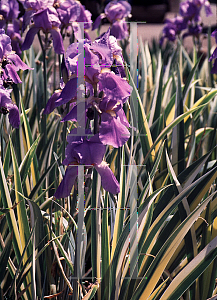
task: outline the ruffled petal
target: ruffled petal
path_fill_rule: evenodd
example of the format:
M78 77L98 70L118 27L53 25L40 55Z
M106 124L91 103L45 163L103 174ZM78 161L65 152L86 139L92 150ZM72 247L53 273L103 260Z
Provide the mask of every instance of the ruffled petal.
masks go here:
M101 123L100 127L99 136L101 142L106 145L112 145L113 147L118 148L122 146L126 143L130 136L130 134L128 130L125 125L122 124L120 118L118 117L112 117L110 114L106 113L102 113L101 118Z

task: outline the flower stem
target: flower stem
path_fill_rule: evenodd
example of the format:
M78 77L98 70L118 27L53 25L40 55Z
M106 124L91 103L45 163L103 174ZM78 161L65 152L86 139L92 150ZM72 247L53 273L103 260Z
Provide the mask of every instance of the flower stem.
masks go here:
M47 68L46 53L45 47L44 49L40 34L38 31L38 37L40 45L42 50L43 58L43 70L44 88L44 97L43 99L44 101L43 104L44 109L47 103ZM43 141L44 145L46 145L47 137L46 122L47 118L45 114L42 115L41 128L41 132L43 132Z

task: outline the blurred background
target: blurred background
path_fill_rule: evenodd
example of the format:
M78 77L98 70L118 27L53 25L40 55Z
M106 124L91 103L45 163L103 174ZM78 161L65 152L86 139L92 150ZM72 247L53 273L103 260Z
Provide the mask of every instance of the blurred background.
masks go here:
M153 39L158 40L161 36L164 25L164 20L174 18L179 12L179 6L181 2L185 2L186 0L128 0L132 7L132 18L128 21L134 21L138 22L138 36L141 36L143 41L145 40L151 43ZM105 7L110 1L106 0L81 0L81 2L92 14L92 20L95 20L98 15L103 12ZM202 9L201 14L202 19L204 26L204 30L206 33L210 25L212 31L217 28L217 0L210 0L213 15L208 17L207 18L204 9ZM187 37L184 42L185 46L187 50L192 48L192 37ZM100 33L104 32L109 26L106 20L101 28ZM93 39L96 38L96 32L92 32L90 35ZM205 37L203 43L206 49L206 39ZM212 38L214 45L215 43L214 38Z
M148 23L162 23L165 18L166 14L170 12L175 13L179 13L179 5L182 0L131 0L127 1L132 5L132 17L131 21L145 21ZM92 19L95 20L98 15L104 11L104 7L111 1L105 0L83 0L79 1L92 13ZM217 4L217 0L211 0L210 3Z

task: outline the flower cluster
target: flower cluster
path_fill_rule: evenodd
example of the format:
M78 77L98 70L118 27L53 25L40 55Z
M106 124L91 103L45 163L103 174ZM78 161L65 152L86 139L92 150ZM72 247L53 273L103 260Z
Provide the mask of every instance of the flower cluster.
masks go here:
M63 88L56 91L50 98L44 111L46 114L50 113L59 106L69 102L71 110L65 116L62 121L72 121L80 123L81 119L85 119L86 123L87 136L76 136L74 128L68 137L68 144L66 148L66 158L62 163L68 166L66 173L62 182L55 193L55 198L64 197L69 195L72 186L77 175L77 165L82 164L89 166L94 166L101 176L103 188L113 193L119 193L119 184L108 166L103 160L107 144L117 148L122 146L128 140L130 135L128 129L129 125L123 109L123 105L129 97L132 89L126 80L122 56L121 49L117 44L116 38L110 35L110 30L104 34L93 42L86 39L70 45L67 49L64 64L64 74L61 86ZM77 99L77 86L78 72L77 63L79 56L80 42L83 45L85 54L84 86L85 96L85 104L79 99ZM76 113L80 111L79 106L86 107L82 116Z
M81 37L78 34L78 26L75 25L74 22L84 22L85 29L90 28L91 20L91 16L90 12L86 10L80 3L74 0L68 0L64 1L56 0L48 0L44 1L34 0L36 1L29 0L25 0L23 4L26 10L24 15L23 26L24 30L32 21L29 31L27 32L25 40L22 46L22 50L28 49L31 45L35 36L41 29L45 35L44 45L45 49L50 46L51 37L53 41L54 51L59 54L64 54L63 40L62 36L64 35L63 31L65 30L67 35L71 34L70 28L73 27L77 39Z
M131 11L131 5L126 1L121 0L119 1L115 0L108 3L105 8L104 13L100 14L95 21L93 25L93 30L99 27L102 19L107 18L111 25L111 34L119 40L125 39L128 35L128 28L125 20L126 18L132 16L130 15Z
M166 25L165 26L163 30L163 34L160 40L160 42L161 46L163 42L165 38L166 38L171 41L175 41L178 35L179 37L182 31L186 30L182 36L184 38L191 35L192 36L199 37L199 36L202 31L202 24L200 14L202 8L204 7L205 8L206 16L208 16L212 15L212 13L209 1L203 0L188 0L186 1L181 3L180 6L180 15L175 17L175 18L169 20L169 19L165 20Z
M0 113L4 115L9 114L9 121L13 127L18 128L20 122L19 111L16 105L11 101L10 95L11 89L7 89L14 83L20 83L21 81L17 73L21 69L23 70L30 69L20 58L19 56L12 51L11 40L9 36L5 34L4 29L0 29L0 70L1 74L0 79Z
M79 29L78 22L84 22L85 33L85 37L89 37L86 30L90 28L92 24L91 17L91 13L84 8L79 1L73 0L67 0L63 1L59 0L21 0L20 5L24 7L22 14L19 9L18 0L0 0L0 28L4 28L11 39L13 50L19 55L21 55L21 49L24 50L29 49L33 42L35 35L40 32L44 32L43 43L44 49L46 49L50 46L52 39L55 52L59 54L64 54L63 39L64 36L72 36L72 28L77 39L82 38L79 34ZM29 25L29 29L27 33L23 44L22 45L21 32L25 31ZM23 17L19 16L23 14Z

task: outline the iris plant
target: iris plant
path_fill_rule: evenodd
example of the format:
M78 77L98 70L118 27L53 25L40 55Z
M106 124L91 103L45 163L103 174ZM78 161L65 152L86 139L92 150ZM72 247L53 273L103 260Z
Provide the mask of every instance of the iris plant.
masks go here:
M119 185L111 170L103 159L106 149L106 145L110 145L116 148L123 146L130 137L128 129L129 125L123 109L124 104L130 96L132 88L128 83L125 77L121 48L117 44L117 40L111 35L109 30L94 42L86 39L70 45L67 50L63 64L63 76L61 84L61 88L54 93L49 100L45 108L44 113L48 114L61 105L70 104L70 110L61 121L67 121L78 122L84 118L86 122L86 129L92 136L88 138L81 136L68 136L68 144L66 148L66 158L62 163L68 166L62 182L56 192L55 197L65 197L69 195L79 169L74 166L81 164L89 167L93 165L101 176L103 188L113 193L119 193ZM83 104L80 99L77 99L77 81L78 75L77 63L79 56L78 50L80 47L79 43L82 43L85 53L85 67L84 71L85 95L85 103ZM82 115L77 115L79 106L86 108Z

